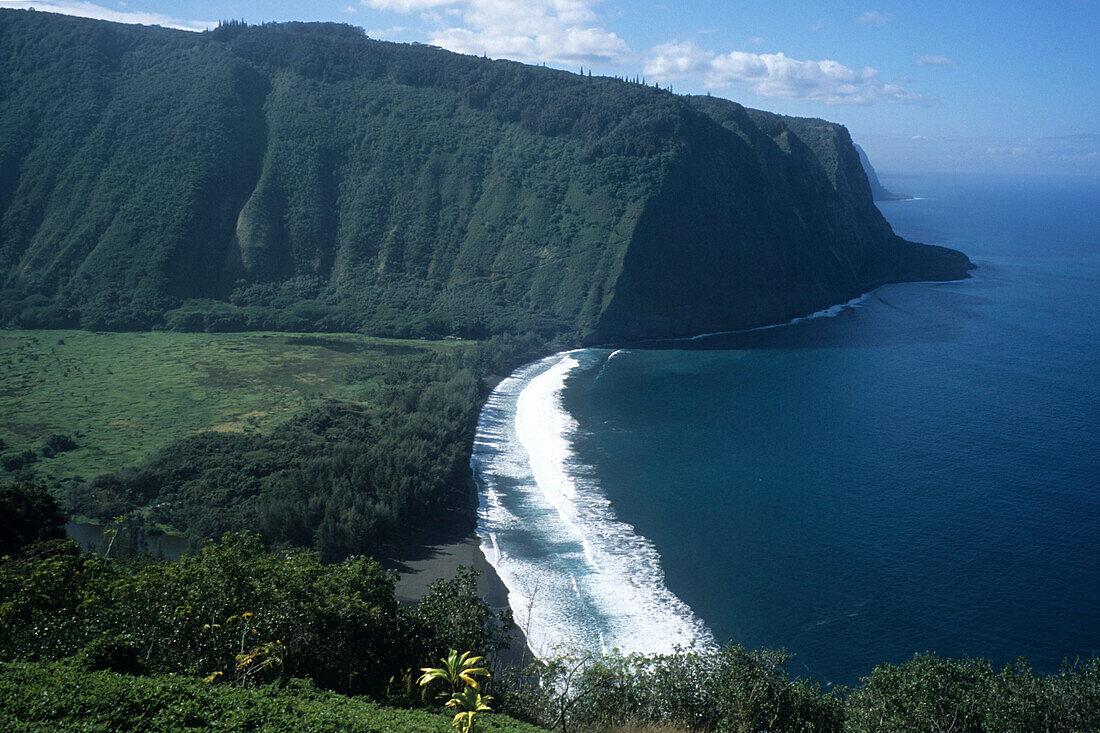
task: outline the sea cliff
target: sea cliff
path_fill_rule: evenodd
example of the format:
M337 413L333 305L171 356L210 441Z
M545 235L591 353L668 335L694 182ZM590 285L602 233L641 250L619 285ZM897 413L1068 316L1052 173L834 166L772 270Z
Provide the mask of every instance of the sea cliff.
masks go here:
M434 47L376 42L354 27L331 24L229 25L201 34L4 9L0 14L0 171L0 320L7 325L125 330L351 330L391 336L469 336L531 332L562 344L677 336L777 322L836 303L887 281L963 278L971 263L960 253L901 241L878 212L846 129L826 122L777 116L718 99L684 97L644 84L454 54Z

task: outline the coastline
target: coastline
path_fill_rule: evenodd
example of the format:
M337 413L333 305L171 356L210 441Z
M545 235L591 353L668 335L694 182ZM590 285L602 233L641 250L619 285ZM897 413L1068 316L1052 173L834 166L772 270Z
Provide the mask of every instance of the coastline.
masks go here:
M439 580L453 578L461 567L472 567L478 571L478 592L496 612L510 609L508 586L482 550L479 513L485 498L472 471L468 479L469 503L460 521L452 524L460 528L451 533L409 539L408 543L390 555L391 560L386 564L399 572L395 595L401 603L412 603L424 595L431 584ZM788 321L742 330L699 334L687 337L620 344L623 348L655 346L670 342L691 343L717 336L778 328L814 319L833 317L850 308L857 308L878 290L879 286L849 300ZM490 396L482 406L484 412L501 383L516 378L518 374L540 362L567 355L579 349L567 349L553 354L536 354L534 359L519 364L508 375L492 380ZM514 662L524 657L536 659L522 630L514 625L515 639L510 649L501 656Z
M512 605L515 616L532 613L526 596L542 591L535 618L527 619L534 634L527 645L535 650L561 647L602 649L612 647L634 651L716 644L711 632L685 603L668 590L658 553L650 541L619 521L598 487L574 466L568 435L576 425L562 407L560 395L567 374L581 364L558 365L570 355L612 347L607 346L565 350L519 366L496 384L482 407L471 462L471 488L476 497L477 526L458 542L434 545L426 562L409 565L418 574L403 580L401 593L408 597L423 591L434 577L445 577L467 563L483 570L479 589L496 609ZM746 330L766 330L833 316L861 305L878 287L849 300L791 320ZM657 348L663 343L693 343L730 332L616 345ZM479 538L509 559L499 572L481 549ZM534 556L528 537L535 537L535 545L558 547L554 557ZM620 353L617 347L606 360Z
M529 631L528 645L539 655L562 649L602 652L614 648L627 652L669 651L679 646L712 645L712 634L690 609L667 589L659 557L650 542L616 518L600 487L575 460L570 440L577 426L560 400L566 381L573 370L598 366L608 356L603 348L564 351L521 367L500 383L483 407L471 463L480 494L478 534L508 591L514 616L525 620Z
M493 567L484 556L476 533L471 532L456 540L440 542L423 547L424 556L401 563L396 589L396 597L402 603L411 603L421 598L435 581L453 578L460 567L472 567L480 572L478 579L478 592L495 611L508 608L508 591Z
M494 568L488 561L481 549L479 540L475 532L470 532L460 538L417 547L425 556L400 563L395 591L396 599L403 604L410 604L420 599L434 582L453 578L461 567L472 567L479 572L477 583L479 595L485 599L494 612L509 610L508 590ZM515 667L536 661L536 657L528 646L525 634L517 624L513 623L510 630L513 636L510 645L498 653L498 660L506 667Z

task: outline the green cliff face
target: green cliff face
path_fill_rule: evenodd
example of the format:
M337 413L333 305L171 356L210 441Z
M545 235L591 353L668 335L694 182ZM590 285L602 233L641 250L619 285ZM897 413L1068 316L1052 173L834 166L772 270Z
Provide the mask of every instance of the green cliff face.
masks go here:
M962 278L970 264L963 254L899 240L874 207L865 174L845 129L825 122L774 116L719 99L681 97L637 84L370 40L353 28L322 23L223 28L203 34L113 24L25 11L0 11L0 320L10 325L109 328L353 330L404 336L532 331L574 343L673 336L773 323L842 301L885 281Z
M860 159L861 165L868 179L874 201L886 201L905 200L912 197L901 194L894 193L886 189L879 180L876 172L863 148L857 144L854 146Z

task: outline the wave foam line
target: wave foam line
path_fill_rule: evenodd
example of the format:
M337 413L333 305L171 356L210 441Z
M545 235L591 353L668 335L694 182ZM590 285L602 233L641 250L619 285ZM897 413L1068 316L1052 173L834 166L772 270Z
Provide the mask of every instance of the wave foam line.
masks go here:
M557 650L604 650L615 647L625 652L667 652L678 646L713 646L713 636L691 609L666 588L657 550L631 526L617 520L590 467L579 462L571 445L578 426L561 401L570 374L606 362L606 351L584 350L557 355L524 367L499 384L482 409L471 462L480 496L478 533L485 553L509 591L509 603L535 654L542 657Z
M568 353L558 362L531 380L518 396L515 417L516 433L520 443L527 452L534 481L546 502L556 510L562 521L572 532L583 549L586 560L595 572L601 571L593 549L580 522L577 486L568 469L572 451L568 437L577 429L577 423L560 405L560 397L566 378L580 363Z
M879 289L876 289L860 295L844 303L834 305L807 315L794 318L786 322L739 330L715 332L700 334L682 339L668 339L672 341L683 340L692 341L717 336L730 335L775 329L821 318L835 317L847 310L860 307L867 298Z

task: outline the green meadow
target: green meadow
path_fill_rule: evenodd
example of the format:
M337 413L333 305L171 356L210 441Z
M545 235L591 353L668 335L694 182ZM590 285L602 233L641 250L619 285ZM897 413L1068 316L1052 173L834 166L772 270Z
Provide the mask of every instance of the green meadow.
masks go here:
M430 342L371 338L355 334L319 335L272 333L100 333L81 331L0 331L0 437L4 457L30 450L40 456L29 466L39 478L55 483L78 477L87 479L135 463L180 437L206 430L245 433L264 432L299 410L330 400L371 405L377 394L379 376L420 362L428 355L465 348L461 342ZM49 437L58 434L72 436L77 447L45 458L41 451ZM16 474L0 466L0 481Z

